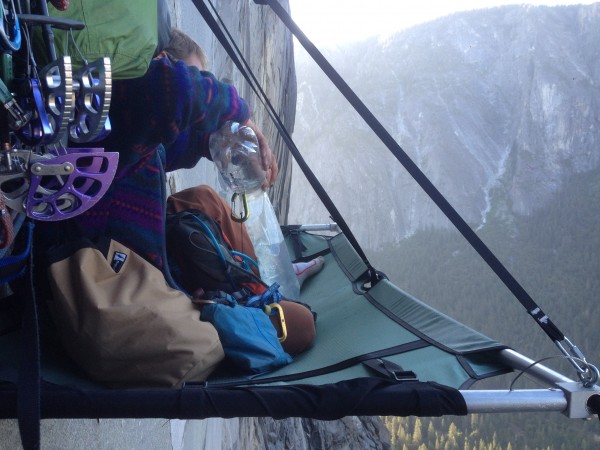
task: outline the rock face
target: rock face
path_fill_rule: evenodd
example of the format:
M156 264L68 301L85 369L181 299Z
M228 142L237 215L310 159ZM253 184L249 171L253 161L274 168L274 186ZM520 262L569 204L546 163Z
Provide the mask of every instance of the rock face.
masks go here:
M293 49L291 35L268 6L259 5L251 1L229 0L215 0L213 4L259 84L290 133L293 131L296 111L296 84ZM168 0L173 24L195 38L206 51L209 59L209 70L219 78L230 80L238 89L240 95L250 103L253 114L253 120L261 129L277 157L280 168L279 180L269 193L282 224L287 216L291 178L291 166L287 152L283 147L283 142L265 108L243 76L191 2L181 2L174 0ZM216 172L211 162L203 162L198 169L183 171L175 176L175 188L179 189L201 182L216 184ZM282 0L282 5L289 9L288 0Z
M42 425L42 448L86 448L109 449L115 448L162 449L167 448L182 449L187 448L228 449L343 449L389 449L389 434L378 417L366 418L349 417L338 421L325 422L302 419L275 420L267 418L213 419L202 421L171 421L170 426L164 419L146 420L43 420ZM252 1L230 0L213 0L215 5L267 95L289 131L293 130L296 107L296 84L292 43L289 35L268 7L257 5ZM280 217L285 217L287 213L291 175L291 166L275 128L233 64L201 18L192 3L175 0L167 0L173 24L194 37L208 53L211 69L218 77L232 80L244 98L249 100L255 112L253 119L261 128L277 155L281 170L280 180L271 193L274 205L279 205ZM216 184L216 172L212 163L203 162L196 168L172 174L169 181L171 188L177 190L199 183ZM20 448L17 420L0 420L0 433L7 448ZM287 0L281 0L284 6L289 7Z
M600 38L600 5L543 7L509 6L456 14L401 32L384 42L375 40L326 53L331 62L404 150L465 219L476 228L486 222L490 213L502 216L527 215L551 201L568 176L596 168L600 161L600 98L597 87L600 74L600 52L596 43ZM450 226L447 220L347 103L313 65L304 62L298 52L299 106L294 139L365 248L380 249L422 228ZM315 213L302 178L295 175L292 193L292 222L306 222ZM377 209L380 232L374 232L364 213Z
M253 418L233 419L223 422L225 428L221 430L226 439L211 439L206 441L205 448L235 448L253 450L286 450L290 449L299 450L325 449L346 450L386 450L390 448L390 435L379 417L347 417L336 421L323 421L295 418L283 420L276 420L268 418ZM227 444L219 446L223 441Z

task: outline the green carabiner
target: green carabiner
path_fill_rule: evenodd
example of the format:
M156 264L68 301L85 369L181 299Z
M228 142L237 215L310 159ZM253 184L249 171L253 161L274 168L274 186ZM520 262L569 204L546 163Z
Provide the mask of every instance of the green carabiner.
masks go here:
M242 213L236 216L236 201L239 195L238 193L233 193L231 200L231 219L238 223L242 223L248 220L250 213L248 206L248 203L245 191L241 196L242 205L243 209Z

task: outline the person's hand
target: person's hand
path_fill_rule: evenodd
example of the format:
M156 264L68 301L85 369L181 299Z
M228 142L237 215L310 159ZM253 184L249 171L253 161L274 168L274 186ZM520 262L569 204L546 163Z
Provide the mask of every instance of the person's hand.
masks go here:
M266 174L265 179L262 185L262 190L267 190L272 185L273 185L277 178L279 169L276 159L265 137L262 133L250 119L246 124L246 125L254 131L257 137L259 145L259 149L261 157L262 167Z

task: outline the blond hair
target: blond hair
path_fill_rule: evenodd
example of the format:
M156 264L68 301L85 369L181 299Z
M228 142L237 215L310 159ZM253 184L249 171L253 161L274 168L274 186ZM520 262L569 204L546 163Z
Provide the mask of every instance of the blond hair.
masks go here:
M163 50L172 60L177 61L182 60L191 55L196 55L199 59L204 69L208 69L208 59L206 54L204 51L190 36L178 29L172 27L170 34L170 38L168 44Z

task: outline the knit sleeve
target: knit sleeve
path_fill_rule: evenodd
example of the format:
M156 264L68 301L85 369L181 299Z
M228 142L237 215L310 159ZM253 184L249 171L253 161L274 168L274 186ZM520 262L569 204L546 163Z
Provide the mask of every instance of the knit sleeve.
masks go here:
M209 141L210 133L188 128L180 133L175 141L165 149L165 170L168 172L180 169L187 169L195 167L202 157L212 160L209 149Z
M213 74L186 65L182 62L171 63L166 57L151 61L149 69L145 76L140 78L115 82L110 114L112 129L107 146L117 150L127 159L123 153L131 153L141 157L143 153L162 143L167 149L167 153L189 151L198 153L185 159L193 160L208 155L206 136L217 129L228 120L244 122L250 117L247 103L241 99L233 86L218 81Z

